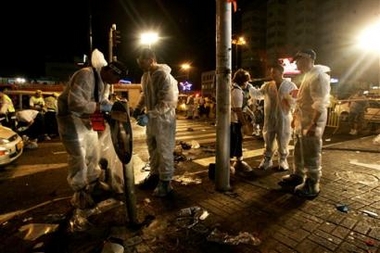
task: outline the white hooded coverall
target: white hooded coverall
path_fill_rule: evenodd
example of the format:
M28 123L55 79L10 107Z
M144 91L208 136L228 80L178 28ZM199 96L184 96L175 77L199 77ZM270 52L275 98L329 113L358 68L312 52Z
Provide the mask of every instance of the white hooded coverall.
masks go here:
M59 133L63 144L68 154L68 175L67 179L69 184L74 191L78 191L82 189L87 185L97 180L100 174L101 170L99 166L99 152L98 133L92 129L90 115L94 113L96 109L96 104L94 96L95 79L92 67L86 67L76 71L62 93L58 98L58 105L57 120ZM98 74L99 98L105 98L106 86L103 82L98 71L94 71L97 76Z
M158 69L152 72L144 72L141 79L142 91L139 102L135 108L141 110L145 107L149 119L146 128L146 142L148 147L149 159L152 174L158 174L161 181L171 181L174 171L174 158L173 153L175 146L176 116L176 111L179 93L177 83L178 83L170 73L172 68L165 64L158 64Z
M313 182L318 183L322 174L321 160L322 142L322 136L326 125L327 115L327 108L330 102L330 77L326 72L330 71L327 66L315 65L312 69L305 74L300 87L297 97L295 115L295 130L297 134L297 138L295 144L294 163L295 169L294 174L311 179ZM305 133L312 122L314 114L313 110L318 110L321 114L316 124L315 136L306 136Z
M290 94L294 90L298 89L296 85L292 82L287 80L283 80L278 89L275 81L265 82L259 90L253 87L249 90L251 97L258 99L264 98L264 115L263 136L265 143L264 157L268 159L272 159L275 149L275 138L277 141L277 147L280 159L286 160L289 154L288 145L291 134L291 109L294 107L295 101Z

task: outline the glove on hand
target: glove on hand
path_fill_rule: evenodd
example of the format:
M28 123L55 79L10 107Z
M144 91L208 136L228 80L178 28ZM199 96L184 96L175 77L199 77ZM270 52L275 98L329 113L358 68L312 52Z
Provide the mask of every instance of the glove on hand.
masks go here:
M137 117L137 124L140 126L145 126L149 123L148 122L149 119L147 114L143 114Z
M138 118L138 116L142 114L142 110L141 110L137 108L135 108L132 113L132 117L136 119Z

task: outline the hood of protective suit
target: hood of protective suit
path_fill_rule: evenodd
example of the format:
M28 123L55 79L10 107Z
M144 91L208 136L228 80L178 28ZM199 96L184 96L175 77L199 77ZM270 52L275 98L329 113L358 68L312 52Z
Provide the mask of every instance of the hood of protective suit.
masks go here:
M319 71L322 72L327 73L331 71L330 67L329 67L325 65L315 65L314 68Z
M178 89L178 83L176 79L170 74L171 69L168 65L164 64L157 64L157 68L151 72L145 72L142 77L141 82L143 90L144 98L145 105L148 111L155 111L161 113L165 112L169 109L175 109L177 105L179 92Z

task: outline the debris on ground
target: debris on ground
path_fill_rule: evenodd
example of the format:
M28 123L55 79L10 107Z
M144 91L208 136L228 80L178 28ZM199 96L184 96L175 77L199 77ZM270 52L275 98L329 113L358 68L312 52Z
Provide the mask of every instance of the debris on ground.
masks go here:
M222 232L217 228L215 228L210 234L207 238L208 241L213 242L224 244L233 245L243 244L247 244L256 246L261 244L261 240L258 238L247 232L240 232L238 235L234 236L227 234L229 233Z

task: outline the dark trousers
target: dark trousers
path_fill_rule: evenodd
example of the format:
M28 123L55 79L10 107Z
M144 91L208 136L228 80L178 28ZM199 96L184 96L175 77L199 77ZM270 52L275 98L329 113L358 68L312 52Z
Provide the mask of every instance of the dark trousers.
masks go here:
M48 135L58 135L58 128L56 116L56 112L54 111L47 111L44 115L45 120L45 124L46 132Z
M230 128L230 158L237 157L242 157L243 153L242 151L242 147L243 137L241 129L242 127L241 123L231 123Z

